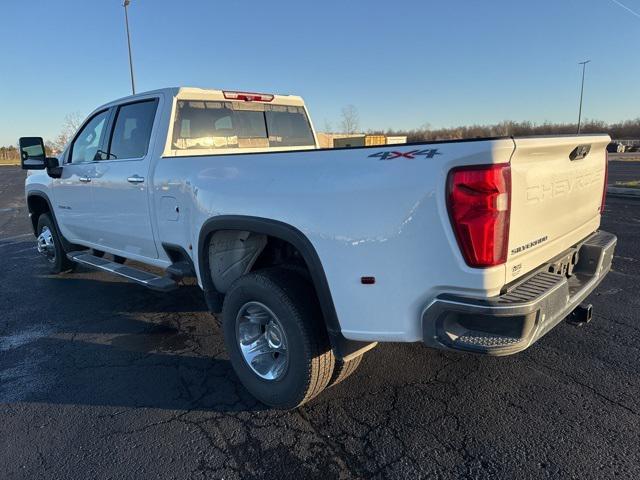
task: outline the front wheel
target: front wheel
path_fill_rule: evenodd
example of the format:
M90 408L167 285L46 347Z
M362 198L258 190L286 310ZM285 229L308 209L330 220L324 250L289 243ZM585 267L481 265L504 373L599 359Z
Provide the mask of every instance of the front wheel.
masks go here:
M284 269L268 269L247 274L236 280L227 293L223 307L223 328L226 347L233 367L241 382L252 395L262 402L273 407L285 409L294 408L301 405L318 395L328 384L332 377L335 361L321 317L315 293L308 282L295 272Z
M37 230L38 234L37 241L37 250L48 262L50 272L56 274L72 270L75 265L67 257L57 230L50 214L46 213L40 215L38 219Z

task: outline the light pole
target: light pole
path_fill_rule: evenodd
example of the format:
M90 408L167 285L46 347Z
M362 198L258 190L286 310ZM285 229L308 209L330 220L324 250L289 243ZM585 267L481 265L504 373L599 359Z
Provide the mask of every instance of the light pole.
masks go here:
M580 134L581 128L581 118L583 98L584 87L584 83L586 64L591 62L589 61L591 60L585 60L587 61L577 63L582 66L582 79L580 96L579 113L578 120L577 133Z
M123 4L125 15L125 21L127 37L130 69L131 82L132 94L136 95L135 94L135 87L133 67L132 58L130 36L129 29L127 8L130 4L130 0L124 0Z

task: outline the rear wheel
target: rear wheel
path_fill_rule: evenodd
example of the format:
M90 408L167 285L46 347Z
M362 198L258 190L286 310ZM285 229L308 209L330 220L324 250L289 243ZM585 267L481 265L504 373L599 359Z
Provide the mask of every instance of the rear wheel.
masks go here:
M51 216L48 212L40 215L38 219L37 230L38 234L37 241L37 250L48 262L50 272L56 274L72 270L75 265L67 258L63 245Z
M273 407L286 409L300 406L320 393L328 384L331 379L334 367L334 358L321 317L315 293L307 281L294 272L283 269L269 269L255 272L242 276L232 284L225 298L223 308L223 327L225 342L233 368L246 389L260 401Z
M364 355L364 354L347 361L341 360L335 360L335 366L334 370L329 386L333 386L341 382L347 378L354 373L360 364Z

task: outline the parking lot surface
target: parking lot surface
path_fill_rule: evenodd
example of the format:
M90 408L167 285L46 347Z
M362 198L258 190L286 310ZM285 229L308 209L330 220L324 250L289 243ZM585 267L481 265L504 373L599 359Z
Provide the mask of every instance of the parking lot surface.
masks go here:
M36 252L23 198L23 173L15 167L0 167L0 448L0 477L25 479L90 478L369 478L640 478L640 200L609 198L602 227L619 237L613 270L589 300L594 306L594 320L582 329L563 323L528 350L512 357L492 358L430 350L418 344L386 344L369 352L355 375L294 412L271 411L253 400L240 385L227 360L221 336L196 287L185 287L170 295L161 295L104 274L84 270L51 277Z
M640 162L620 161L610 161L609 166L608 185L615 185L618 183L634 181L640 181Z

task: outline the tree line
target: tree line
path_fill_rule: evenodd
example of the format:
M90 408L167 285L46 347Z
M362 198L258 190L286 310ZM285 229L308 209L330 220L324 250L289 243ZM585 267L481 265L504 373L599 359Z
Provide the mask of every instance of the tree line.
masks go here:
M439 140L447 140L482 137L575 134L577 130L577 123L553 123L549 122L537 123L527 121L521 122L505 121L500 123L487 125L475 125L433 129L426 125L417 129L405 130L369 130L370 134L379 134L407 136L407 142L415 142ZM588 120L581 125L581 133L607 133L614 139L640 139L640 118L614 123L608 123L596 120ZM54 156L61 151L81 124L81 116L76 113L66 116L61 133L51 141L46 142L47 155ZM353 133L358 129L359 119L357 111L353 105L343 108L341 127L348 133ZM19 161L19 153L16 146L0 146L0 161Z
M83 117L78 111L65 116L60 133L52 140L45 141L45 150L47 156L55 156L61 152L82 124ZM10 162L19 160L19 154L17 145L0 146L0 161Z
M0 149L0 161L18 161L19 157L18 151L15 146L2 146Z
M19 152L17 146L9 145L11 146L0 146L0 163L19 162ZM45 145L46 156L54 156L58 154L60 150L53 146L52 142L46 142Z
M427 125L417 129L403 130L372 131L370 132L389 135L407 135L407 142L415 142L439 140L447 140L484 137L507 136L550 135L575 134L577 130L577 123L553 123L549 122L537 123L527 121L521 122L507 121L490 125L477 125L432 129ZM613 123L595 120L589 120L581 124L581 133L608 133L612 139L640 139L640 118Z

